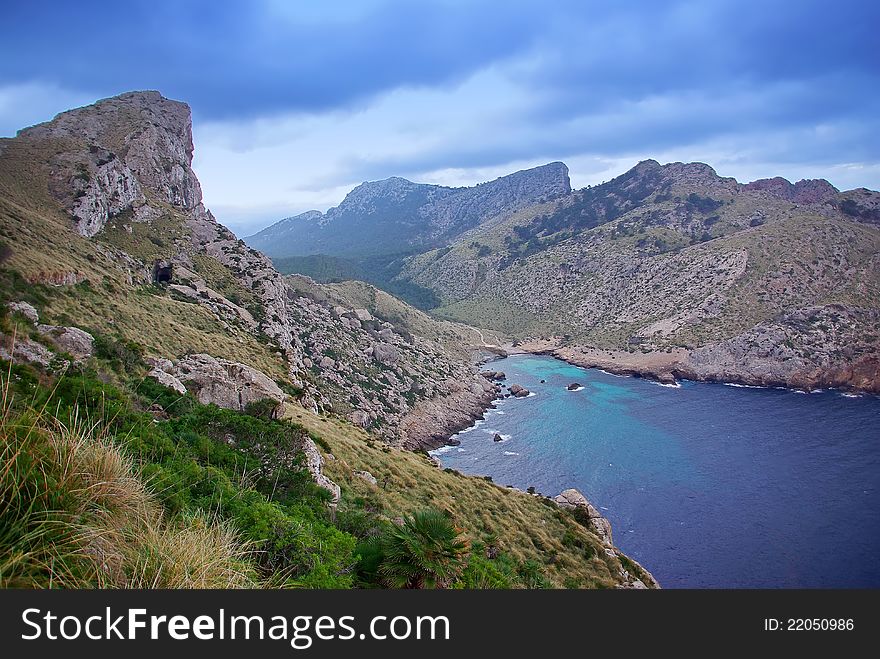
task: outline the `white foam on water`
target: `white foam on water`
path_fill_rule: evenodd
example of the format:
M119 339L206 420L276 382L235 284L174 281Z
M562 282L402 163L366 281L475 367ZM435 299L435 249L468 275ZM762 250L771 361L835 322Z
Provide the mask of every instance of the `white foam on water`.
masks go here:
M530 392L526 398L528 398L533 397L537 395L535 392Z
M760 389L767 388L761 386L753 385L749 385L737 383L732 383L724 382L723 385L726 386L738 388L745 388Z
M585 388L584 386L580 386L574 389L566 389L571 392L576 392L584 390Z
M441 455L452 450L452 449L456 447L446 445L433 450L429 452L429 455L435 456L437 455Z
M504 451L503 454L507 456L519 456L520 454L521 453L509 451Z
M863 396L864 395L858 394L843 392L841 392L840 395L844 397L851 398L862 398Z
M681 388L681 384L677 383L666 383L654 381L650 381L654 384L658 386L669 388Z

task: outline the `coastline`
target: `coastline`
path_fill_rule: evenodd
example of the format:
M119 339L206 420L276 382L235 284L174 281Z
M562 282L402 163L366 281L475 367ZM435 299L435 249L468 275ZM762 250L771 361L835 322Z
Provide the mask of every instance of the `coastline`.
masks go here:
M779 388L809 393L820 390L837 390L844 393L880 395L880 359L867 355L850 364L783 371L786 363L764 360L747 369L731 363L694 360L694 351L677 349L666 352L633 353L576 346L559 346L555 339L539 339L503 346L508 355L519 354L547 355L582 368L595 368L616 375L649 379L672 386L682 380L763 388Z

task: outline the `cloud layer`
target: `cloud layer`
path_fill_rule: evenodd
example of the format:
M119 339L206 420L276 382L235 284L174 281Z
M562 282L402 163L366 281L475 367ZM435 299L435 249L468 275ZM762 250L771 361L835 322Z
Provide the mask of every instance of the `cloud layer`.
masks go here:
M209 206L236 231L245 235L284 215L337 203L348 189L363 180L396 175L453 185L473 183L558 158L569 164L575 186L607 179L644 157L707 161L723 174L748 179L764 176L825 177L840 187L880 187L880 61L873 46L880 4L846 0L831 4L810 0L664 2L504 1L474 3L461 0L304 3L275 2L152 2L57 2L35 17L34 3L7 2L9 30L0 46L0 131L4 135L72 106L131 89L154 88L193 106L197 149L196 164Z

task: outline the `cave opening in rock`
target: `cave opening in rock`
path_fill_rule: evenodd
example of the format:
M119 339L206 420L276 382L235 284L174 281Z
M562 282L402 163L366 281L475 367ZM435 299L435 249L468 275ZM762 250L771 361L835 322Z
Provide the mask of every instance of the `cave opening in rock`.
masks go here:
M167 284L172 281L173 273L173 264L166 261L155 261L153 268L153 282L156 284Z

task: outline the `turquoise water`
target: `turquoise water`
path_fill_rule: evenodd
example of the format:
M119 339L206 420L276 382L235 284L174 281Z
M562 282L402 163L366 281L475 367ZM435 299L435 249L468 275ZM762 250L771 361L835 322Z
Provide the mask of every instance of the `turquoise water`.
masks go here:
M880 587L880 397L849 397L834 391L806 394L783 390L685 382L676 387L579 368L545 356L513 356L489 365L508 374L507 384L520 383L535 394L527 399L504 399L476 426L458 434L462 446L436 450L444 465L469 474L491 475L497 483L554 495L571 486L580 489L612 522L615 544L646 566L664 587ZM581 391L565 390L572 381L585 385ZM493 442L496 431L505 441Z

